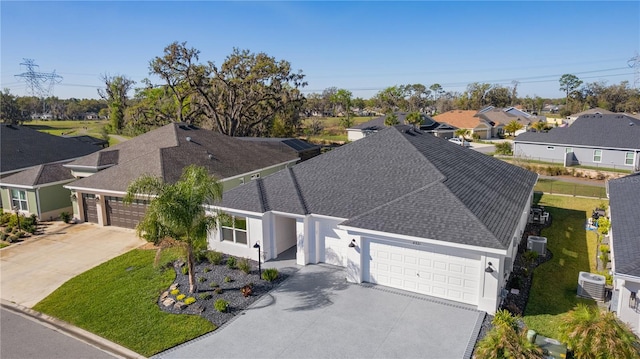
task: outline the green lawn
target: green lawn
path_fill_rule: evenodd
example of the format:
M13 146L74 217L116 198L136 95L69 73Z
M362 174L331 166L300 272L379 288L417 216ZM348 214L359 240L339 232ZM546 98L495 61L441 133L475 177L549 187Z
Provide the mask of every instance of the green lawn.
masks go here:
M108 120L37 120L33 120L24 123L24 126L32 128L36 130L58 136L67 135L73 136L84 135L92 136L98 138L102 138L101 129L108 124ZM114 137L110 137L109 142L110 147L111 146L121 142Z
M535 269L531 291L525 313L524 320L528 327L548 337L557 338L558 334L557 330L560 317L580 302L594 304L592 300L581 299L576 296L578 276L579 271L596 272L596 254L597 238L594 232L585 230L585 223L593 210L605 201L600 200L548 195L542 195L539 200L539 204L544 205L552 217L552 225L542 231L542 236L547 237L549 250L553 253L553 258Z
M302 121L303 128L307 128L315 120L319 121L323 126L323 130L321 134L312 136L309 137L309 141L314 143L333 142L347 142L347 134L346 129L342 127L341 120L343 118L337 117L319 117L317 118L307 118ZM352 126L354 126L371 120L376 117L352 117Z
M606 189L603 187L585 185L551 179L539 178L535 188L536 191L554 194L565 194L575 196L580 196L600 198L606 198Z
M147 357L174 346L214 330L215 326L209 321L198 316L168 314L160 310L156 304L159 294L168 288L175 278L175 271L171 268L161 271L153 266L155 250L133 250L88 271L70 280L34 307L34 309L65 321L89 331L128 348ZM166 263L170 257L176 257L175 252L165 251L163 263Z

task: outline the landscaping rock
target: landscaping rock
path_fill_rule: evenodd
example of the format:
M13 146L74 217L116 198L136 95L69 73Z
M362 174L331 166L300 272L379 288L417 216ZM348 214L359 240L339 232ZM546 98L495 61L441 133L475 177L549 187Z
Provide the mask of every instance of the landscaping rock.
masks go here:
M166 299L169 295L169 291L164 291L166 292L163 292L160 298L161 301L165 301L163 300Z
M191 305L191 309L197 313L201 314L205 310L204 306L199 303L198 303Z
M172 298L166 298L162 301L162 305L165 307L171 307L175 302L176 301Z
M181 301L179 301L175 303L174 306L175 309L182 310L187 307L187 306L188 305Z
M175 289L179 288L180 284L179 286L179 283L174 283L169 287L169 291L175 290Z

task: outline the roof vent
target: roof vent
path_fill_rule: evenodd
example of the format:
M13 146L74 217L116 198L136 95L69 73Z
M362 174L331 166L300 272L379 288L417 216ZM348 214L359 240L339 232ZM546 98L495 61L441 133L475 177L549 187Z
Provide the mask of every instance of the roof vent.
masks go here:
M190 137L186 137L186 141L189 142L193 141L192 140L192 138Z
M633 122L629 122L629 126L633 126L635 124Z
M213 157L213 155L209 153L208 155L208 159L210 159L210 161Z

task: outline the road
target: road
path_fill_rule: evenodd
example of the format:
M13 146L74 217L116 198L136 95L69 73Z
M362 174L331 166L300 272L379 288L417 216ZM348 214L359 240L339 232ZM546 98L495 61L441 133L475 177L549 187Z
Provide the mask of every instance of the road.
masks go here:
M83 359L87 358L98 359L109 359L118 358L75 338L63 333L53 326L2 307L0 311L0 358L5 359L76 359Z

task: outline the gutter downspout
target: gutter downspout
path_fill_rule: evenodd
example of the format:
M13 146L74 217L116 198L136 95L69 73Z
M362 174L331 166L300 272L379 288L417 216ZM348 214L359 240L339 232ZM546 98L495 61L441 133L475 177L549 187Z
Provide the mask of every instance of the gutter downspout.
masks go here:
M42 221L41 214L41 208L39 192L40 187L37 187L36 190L36 197L37 211L37 215Z

